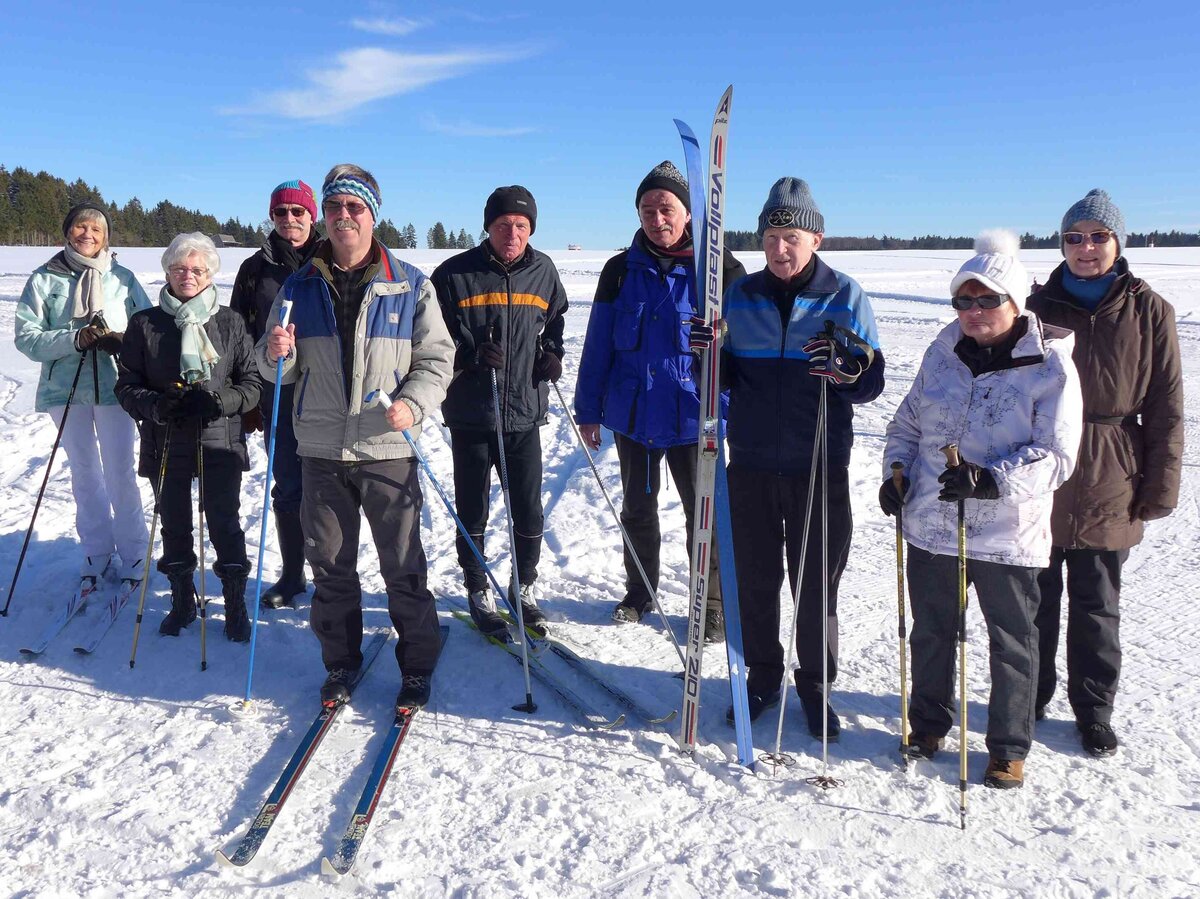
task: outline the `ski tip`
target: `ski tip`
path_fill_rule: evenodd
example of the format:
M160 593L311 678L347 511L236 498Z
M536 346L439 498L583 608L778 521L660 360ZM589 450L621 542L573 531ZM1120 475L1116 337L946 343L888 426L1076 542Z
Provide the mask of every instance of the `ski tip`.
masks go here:
M323 875L339 878L349 871L348 866L343 869L338 867L327 857L323 857L321 864L321 871Z
M221 867L230 868L235 868L240 867L222 850L217 850L215 854L215 859Z

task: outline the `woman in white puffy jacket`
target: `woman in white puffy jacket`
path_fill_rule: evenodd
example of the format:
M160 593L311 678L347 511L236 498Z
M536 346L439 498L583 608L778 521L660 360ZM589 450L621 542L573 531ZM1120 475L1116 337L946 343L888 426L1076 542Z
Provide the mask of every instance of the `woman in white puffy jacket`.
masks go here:
M938 750L952 723L957 615L958 500L964 500L967 541L967 571L988 628L991 683L986 740L990 758L983 783L996 788L1021 787L1034 724L1038 640L1034 621L1039 601L1037 574L1050 561L1052 493L1073 471L1082 428L1082 403L1078 376L1071 358L1073 333L1044 324L1024 308L1029 279L1017 256L1017 236L1002 231L983 233L975 244L976 255L965 263L950 283L958 319L944 328L926 352L913 385L888 427L880 505L889 516L903 508L903 530L908 546L908 577L913 617L910 753L928 759ZM961 463L949 468L941 448L951 443L958 446ZM903 464L903 499L891 476L891 464Z

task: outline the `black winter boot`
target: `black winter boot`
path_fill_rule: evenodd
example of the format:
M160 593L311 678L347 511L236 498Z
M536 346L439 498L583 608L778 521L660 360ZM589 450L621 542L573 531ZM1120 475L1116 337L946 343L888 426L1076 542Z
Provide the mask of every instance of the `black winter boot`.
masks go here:
M197 616L197 598L193 579L194 567L170 569L166 572L171 588L171 610L160 624L159 633L170 636L178 636L181 629L194 621Z
M250 567L248 563L218 563L213 569L222 582L225 607L225 616L224 633L229 640L235 642L246 642L250 640L251 627L246 613L245 594Z
M307 582L304 569L304 539L299 510L285 512L275 511L275 518L279 544L283 567L279 580L274 584L264 590L261 596L261 604L274 609L294 606L294 596L307 592Z

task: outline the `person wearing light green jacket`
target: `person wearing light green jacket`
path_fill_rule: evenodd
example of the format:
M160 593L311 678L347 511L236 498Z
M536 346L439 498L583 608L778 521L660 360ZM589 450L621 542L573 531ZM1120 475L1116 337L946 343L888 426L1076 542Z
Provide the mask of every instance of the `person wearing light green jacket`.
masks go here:
M15 348L41 367L34 409L47 413L62 430L61 442L69 463L76 514L76 527L83 555L81 577L99 577L110 564L114 552L121 556L117 569L122 580L140 581L148 533L135 474L133 422L118 404L114 392L121 341L129 316L151 306L150 300L132 272L117 264L109 248L109 223L103 207L85 202L70 209L63 223L65 248L33 272L20 298L15 315ZM68 400L72 408L63 425Z

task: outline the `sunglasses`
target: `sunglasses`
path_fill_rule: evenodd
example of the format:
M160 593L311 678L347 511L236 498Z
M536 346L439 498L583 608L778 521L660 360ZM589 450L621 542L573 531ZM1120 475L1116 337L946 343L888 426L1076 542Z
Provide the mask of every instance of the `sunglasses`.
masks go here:
M183 266L173 266L168 269L169 274L175 277L184 277L189 273L198 279L203 277L208 273L208 269L196 267L190 268Z
M1113 231L1105 230L1089 232L1068 231L1063 233L1063 239L1066 244L1071 245L1080 245L1086 241L1094 245L1099 246L1107 243L1114 235Z
M351 216L356 218L369 209L365 204L354 202L343 203L332 201L325 201L323 204L323 209L326 216L337 215L340 211L344 210Z
M958 295L951 298L951 304L956 311L967 311L977 305L982 309L989 310L998 308L1009 299L1006 295L992 294L986 294L981 296L974 297L962 295Z
M297 206L281 206L272 209L272 216L276 218L283 218L289 214L294 218L300 219L307 210L303 207Z

